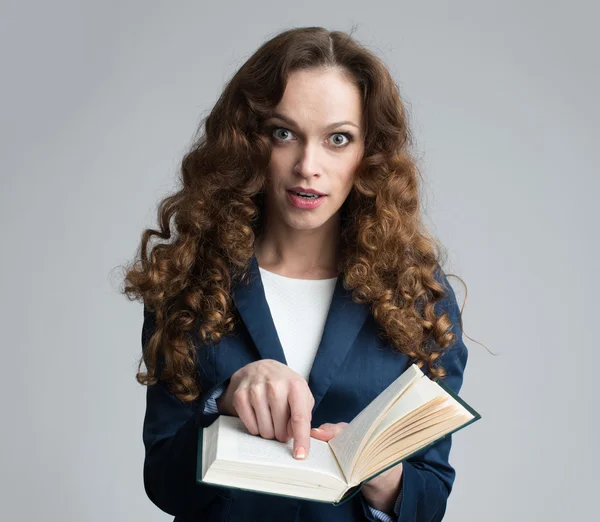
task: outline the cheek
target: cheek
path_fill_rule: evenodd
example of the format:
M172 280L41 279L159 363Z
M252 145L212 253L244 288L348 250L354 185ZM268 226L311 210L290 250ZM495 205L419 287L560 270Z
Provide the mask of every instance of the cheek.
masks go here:
M283 147L274 146L271 153L269 165L274 168L280 168L284 166L289 165L293 160L293 155Z
M356 166L357 166L354 162L353 164L346 166L338 178L339 182L339 189L347 195L350 191L353 185L356 174Z
M286 172L290 171L289 161L286 161L285 155L277 154L272 154L268 166L268 173L269 179L273 182L277 183L278 180L283 180L286 176Z

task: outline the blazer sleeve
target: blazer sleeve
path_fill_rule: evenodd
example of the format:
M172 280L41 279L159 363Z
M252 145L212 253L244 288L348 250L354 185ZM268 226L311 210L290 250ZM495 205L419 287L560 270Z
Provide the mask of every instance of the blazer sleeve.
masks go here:
M446 511L447 500L451 492L455 477L455 470L449 463L452 435L448 435L433 445L403 461L402 485L397 522L440 522ZM437 278L447 289L446 297L436 303L435 309L438 316L442 312L447 312L453 325L452 330L456 337L456 342L440 357L447 374L442 382L458 394L461 388L468 355L467 349L463 341L460 325L460 311L455 294L444 273L440 270Z
M219 417L218 413L204 414L206 398L224 383L220 382L205 392L202 399L192 404L185 403L170 392L162 380L147 388L145 417L143 424L143 441L145 448L143 475L145 491L150 500L163 511L175 516L188 516L200 513L208 509L208 505L216 499L219 487L196 483L196 460L199 428L209 426ZM142 329L142 347L147 343L155 328L155 315L144 307L144 321Z

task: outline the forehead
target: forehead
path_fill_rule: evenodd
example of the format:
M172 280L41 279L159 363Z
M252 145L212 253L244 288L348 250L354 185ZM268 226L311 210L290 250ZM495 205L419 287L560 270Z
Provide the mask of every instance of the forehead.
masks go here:
M274 110L292 118L300 124L321 124L325 125L334 121L351 120L360 126L362 113L361 94L357 86L345 75L341 71L333 69L295 71L289 75L283 96Z

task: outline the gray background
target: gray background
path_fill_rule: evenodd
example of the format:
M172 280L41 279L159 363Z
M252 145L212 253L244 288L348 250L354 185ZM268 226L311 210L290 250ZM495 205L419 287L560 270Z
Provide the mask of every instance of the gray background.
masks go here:
M254 2L3 2L0 11L1 97L1 216L4 229L1 254L2 392L0 519L19 521L171 521L145 497L142 480L143 449L141 435L146 390L133 379L141 347L142 307L118 295L118 267L133 257L143 227L154 225L156 203L174 188L178 165L201 117L212 107L227 79L262 42L288 27L314 25L347 31L357 23L356 37L387 61L409 107L426 182L426 220L451 253L447 270L461 275L470 289L464 313L465 332L498 355L465 338L470 354L461 395L482 413L483 419L455 436L451 460L458 473L445 521L557 521L585 519L597 510L598 452L591 439L597 432L598 392L594 383L599 365L597 338L592 329L599 289L596 265L599 140L598 10L591 1L315 2ZM465 294L457 280L451 279L462 303Z

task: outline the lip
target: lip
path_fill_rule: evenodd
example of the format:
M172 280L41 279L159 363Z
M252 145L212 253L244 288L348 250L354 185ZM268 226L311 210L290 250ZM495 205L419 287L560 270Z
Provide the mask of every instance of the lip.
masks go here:
M325 194L313 189L309 188L305 188L297 186L286 190L290 191L299 192L310 194L313 194L321 196L325 196Z
M289 202L296 208L301 209L305 211L309 211L318 208L324 201L326 196L322 196L310 199L304 198L301 196L296 195L292 190L287 191L288 197Z

